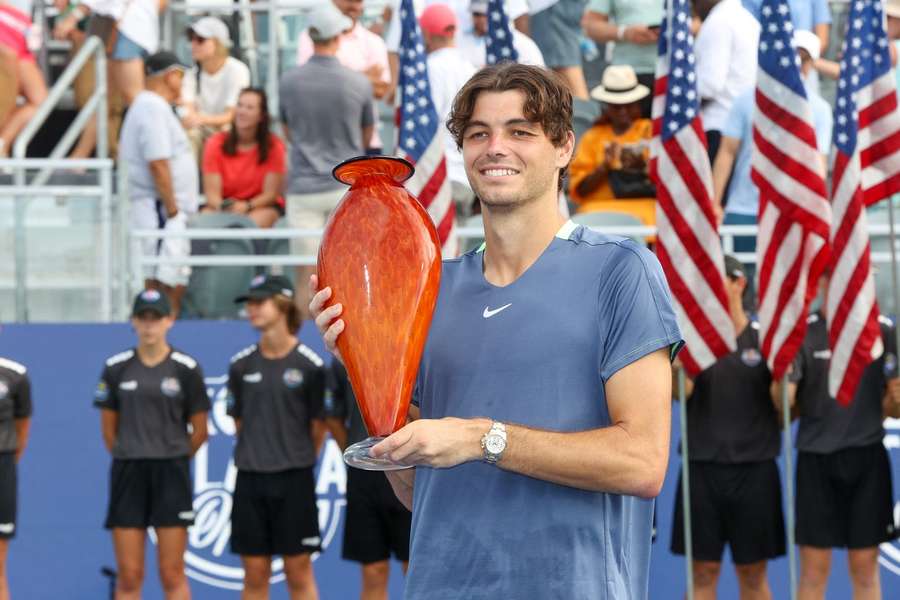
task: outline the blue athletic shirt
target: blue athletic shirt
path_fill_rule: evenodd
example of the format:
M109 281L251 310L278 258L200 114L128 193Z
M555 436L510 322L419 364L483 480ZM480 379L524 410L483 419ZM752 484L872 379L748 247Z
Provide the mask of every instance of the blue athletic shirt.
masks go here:
M682 341L662 270L654 255L631 240L599 234L568 221L536 262L514 282L501 288L484 279L481 248L444 263L438 303L418 375L415 397L423 418L481 417L548 430L575 432L610 425L603 384L623 367L660 348L678 349ZM417 468L414 492L410 565L405 598L418 600L539 599L636 600L647 597L653 501L628 496L584 491L527 477L478 461L447 469Z

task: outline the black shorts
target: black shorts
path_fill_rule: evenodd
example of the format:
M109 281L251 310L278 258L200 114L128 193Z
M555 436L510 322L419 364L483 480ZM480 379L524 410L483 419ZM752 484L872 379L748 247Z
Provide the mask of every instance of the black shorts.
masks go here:
M321 546L313 467L270 473L262 473L239 470L233 496L233 505L231 517L231 552L242 555L295 555L319 551Z
M167 459L114 459L110 470L110 489L108 509L105 528L187 527L193 524L194 517L189 457L179 457Z
M703 462L690 462L691 523L693 560L721 562L725 543L729 545L734 563L740 565L754 563L784 555L786 549L780 476L774 460L742 464L722 464ZM676 497L671 549L674 554L685 555L681 475L680 473Z
M385 475L380 472L372 472L354 468L347 468L347 505L343 539L342 558L365 564L388 560L392 553L398 561L409 561L409 543L411 523L411 514L396 497Z
M0 456L0 539L9 539L15 537L17 510L17 468L14 452L2 452Z
M890 460L881 442L869 446L845 449L829 454L798 452L797 468L796 523L797 544L825 548L839 547L854 549L875 547L882 543L900 537L900 533L894 521Z

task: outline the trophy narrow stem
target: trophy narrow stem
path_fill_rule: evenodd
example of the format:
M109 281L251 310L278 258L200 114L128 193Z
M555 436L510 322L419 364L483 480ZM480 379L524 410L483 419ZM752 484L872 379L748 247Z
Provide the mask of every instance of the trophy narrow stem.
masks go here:
M412 467L412 465L399 464L385 458L375 458L370 456L369 452L372 447L384 439L384 437L373 436L367 438L348 447L344 452L343 457L346 464L353 467L365 470L374 471L387 471L407 469Z

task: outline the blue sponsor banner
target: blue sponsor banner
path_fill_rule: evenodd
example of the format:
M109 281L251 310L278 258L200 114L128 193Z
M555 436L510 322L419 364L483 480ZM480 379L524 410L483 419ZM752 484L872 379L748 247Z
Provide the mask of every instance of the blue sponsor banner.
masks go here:
M108 580L101 573L101 567L115 567L110 536L102 527L107 499L109 456L101 441L98 412L92 406L92 396L105 358L134 344L134 338L128 324L110 325L9 325L0 330L0 355L20 361L28 367L32 381L35 412L31 440L19 469L19 523L17 536L10 545L8 569L13 598L36 599L103 599L109 597ZM195 457L193 467L196 525L190 529L187 568L194 599L238 598L242 575L238 559L229 551L231 493L236 475L232 460L234 426L225 413L225 379L230 356L257 340L252 328L241 322L178 322L169 335L173 345L197 358L203 367L213 407L210 417L210 441ZM359 566L339 558L345 514L345 473L339 450L331 441L323 451L317 471L319 520L325 549L313 562L322 600L358 598L360 586ZM676 409L669 472L658 505L658 538L654 546L650 582L650 599L680 597L684 588L684 560L668 551L679 460L674 448L679 436ZM900 597L900 544L884 544L880 555L883 591L886 598ZM844 552L835 552L828 597L849 598L851 593ZM152 535L147 547L144 598L161 598ZM892 455L895 491L900 480L900 422L890 423L885 441ZM788 575L785 559L771 562L768 576L775 597L785 597ZM719 590L722 598L737 598L737 584L727 556ZM321 340L310 323L301 332L302 341L325 356ZM282 565L276 560L273 572L274 597L286 597ZM398 564L392 564L390 598L402 598L402 577Z

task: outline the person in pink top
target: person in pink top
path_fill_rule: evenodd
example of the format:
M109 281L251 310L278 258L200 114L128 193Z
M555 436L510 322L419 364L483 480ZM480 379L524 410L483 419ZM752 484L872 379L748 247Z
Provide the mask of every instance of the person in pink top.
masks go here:
M346 67L366 75L372 83L373 93L376 100L384 99L391 88L391 80L387 49L383 39L360 24L359 20L363 12L363 0L332 0L335 6L345 15L353 21L353 26L341 35L337 57L339 62ZM297 65L305 64L313 54L313 43L307 31L303 31L299 39L298 46ZM366 150L368 154L380 154L383 146L376 126L373 132L372 138ZM376 113L375 124L379 121Z

